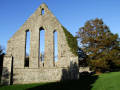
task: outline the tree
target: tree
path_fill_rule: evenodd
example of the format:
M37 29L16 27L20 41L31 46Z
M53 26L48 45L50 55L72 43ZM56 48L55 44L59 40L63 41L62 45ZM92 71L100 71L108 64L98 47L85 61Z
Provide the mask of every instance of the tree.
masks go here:
M117 67L118 66L120 66L120 46L119 44L120 40L117 34L113 34L110 30L108 26L103 23L102 19L95 18L97 19L87 21L84 26L85 27L81 27L77 33L78 41L80 42L82 50L88 55L87 61L88 60L89 60L89 64L94 70L98 70L103 71L110 70Z
M5 54L4 51L4 50L0 44L0 77L2 74L3 62L3 58Z
M3 53L3 49L1 45L0 46L0 55L4 54Z
M0 45L0 66L3 60L4 55L5 55L3 47Z
M77 51L78 55L79 65L80 67L84 67L88 66L88 64L86 60L87 56L85 52L80 48L78 48L78 53Z
M3 59L4 54L5 55L3 47L0 45L0 60Z
M44 52L41 52L40 55L40 59L43 63L44 61Z

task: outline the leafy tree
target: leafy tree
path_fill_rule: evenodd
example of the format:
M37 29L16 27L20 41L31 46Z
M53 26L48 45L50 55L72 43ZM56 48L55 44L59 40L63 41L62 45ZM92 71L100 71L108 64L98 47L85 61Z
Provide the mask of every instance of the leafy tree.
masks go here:
M80 48L78 48L78 53L77 51L78 55L79 65L80 67L84 67L88 66L88 64L86 60L87 56L85 52Z
M0 77L2 74L2 70L3 64L3 60L4 54L5 56L4 50L0 44Z
M44 52L41 52L40 55L40 59L43 63L44 61Z
M3 58L4 54L5 55L3 47L0 45L0 59Z
M0 55L4 54L3 53L3 49L0 44Z
M108 26L103 23L102 19L101 19L95 18L97 19L87 21L84 26L85 27L81 27L77 33L77 36L80 43L83 51L86 52L86 53L88 56L89 63L91 67L95 70L98 70L103 71L115 69L116 67L120 66L120 47L119 42L120 40L117 34L113 34L110 30Z

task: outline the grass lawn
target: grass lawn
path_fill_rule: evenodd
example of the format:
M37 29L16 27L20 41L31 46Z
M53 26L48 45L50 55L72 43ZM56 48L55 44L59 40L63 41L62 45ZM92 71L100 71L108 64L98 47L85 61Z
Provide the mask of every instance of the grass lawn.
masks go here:
M78 80L71 81L61 82L46 83L32 84L16 85L6 86L2 86L1 85L0 90L50 90L48 89L55 90L61 90L65 89L74 90L120 90L120 72L110 72L112 73L107 73L99 75L100 76L96 75L90 75L86 73L82 73L80 77L82 77Z
M120 90L120 72L110 72L112 73L108 73L99 75L99 77L93 85L93 86L92 90Z
M26 84L16 85L4 86L0 86L0 90L24 90L38 86L45 85L47 83L41 83L37 84Z

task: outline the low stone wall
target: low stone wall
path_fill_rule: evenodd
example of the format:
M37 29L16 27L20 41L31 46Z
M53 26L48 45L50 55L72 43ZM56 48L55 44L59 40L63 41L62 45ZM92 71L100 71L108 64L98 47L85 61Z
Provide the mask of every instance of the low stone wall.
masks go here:
M33 83L46 82L50 82L59 81L65 79L63 80L67 79L65 80L70 79L78 79L78 75L76 69L71 69L71 70L67 68L46 68L42 69L44 68L38 69L32 69L27 68L23 69L13 69L13 84L18 84Z
M90 67L79 67L79 71L80 73L83 72L91 72L90 69Z

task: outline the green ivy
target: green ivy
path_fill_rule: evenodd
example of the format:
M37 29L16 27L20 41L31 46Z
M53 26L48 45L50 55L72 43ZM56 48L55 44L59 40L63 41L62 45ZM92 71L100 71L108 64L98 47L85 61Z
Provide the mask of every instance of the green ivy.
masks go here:
M69 46L72 53L76 56L78 55L77 52L78 49L77 38L75 37L68 31L67 30L63 25L62 27L63 29L65 34L68 45Z

